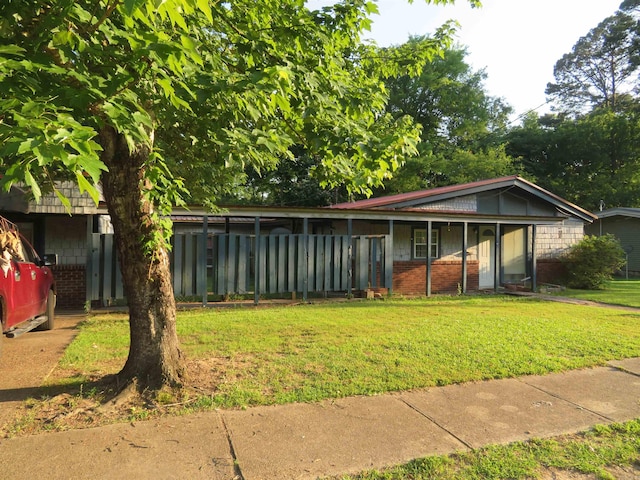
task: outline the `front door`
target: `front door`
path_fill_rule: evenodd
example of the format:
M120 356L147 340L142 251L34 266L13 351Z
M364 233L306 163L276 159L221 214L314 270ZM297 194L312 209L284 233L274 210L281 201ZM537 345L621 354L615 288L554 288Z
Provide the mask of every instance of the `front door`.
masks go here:
M495 286L495 227L491 226L480 226L479 233L478 255L479 267L479 289L493 289Z

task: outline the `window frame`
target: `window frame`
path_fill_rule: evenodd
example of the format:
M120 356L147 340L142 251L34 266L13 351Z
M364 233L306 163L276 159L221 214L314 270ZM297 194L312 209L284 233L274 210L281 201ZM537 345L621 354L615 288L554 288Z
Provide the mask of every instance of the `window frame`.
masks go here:
M426 256L417 256L417 247L422 245L426 249L427 244L426 233L427 228L413 227L412 230L411 242L412 254L412 259L419 260L426 259ZM439 258L440 254L440 228L431 228L431 254L430 258L435 259ZM416 232L424 233L424 242L416 242Z

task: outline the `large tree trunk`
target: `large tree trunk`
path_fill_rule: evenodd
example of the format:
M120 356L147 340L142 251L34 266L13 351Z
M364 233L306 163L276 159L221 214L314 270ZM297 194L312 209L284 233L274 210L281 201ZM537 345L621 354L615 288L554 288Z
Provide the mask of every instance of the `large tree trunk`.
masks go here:
M180 385L185 376L184 359L179 346L176 329L176 307L172 287L167 248L157 242L160 227L152 218L153 206L144 198L143 189L153 187L145 184L144 167L150 153L148 147L140 147L136 152L130 152L124 137L109 126L100 131L100 142L103 149L101 158L109 170L102 175L103 192L114 230L115 242L119 258L124 290L129 309L130 335L130 350L126 363L117 378L125 384L136 378L140 388L158 388L164 385Z

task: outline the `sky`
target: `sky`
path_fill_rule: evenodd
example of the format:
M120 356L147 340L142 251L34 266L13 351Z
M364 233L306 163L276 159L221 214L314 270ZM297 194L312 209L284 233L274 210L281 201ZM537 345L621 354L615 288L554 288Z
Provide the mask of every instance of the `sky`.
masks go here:
M549 111L544 92L548 82L553 82L553 66L565 53L569 53L576 42L607 17L616 12L622 0L483 0L481 9L472 9L465 0L456 0L455 5L440 6L428 5L422 0L415 0L411 5L405 0L378 0L379 15L374 15L372 29L363 37L374 39L379 46L397 45L405 42L410 35L426 35L434 32L437 27L449 19L456 19L460 24L456 38L459 45L468 47L466 61L476 71L482 69L486 71L485 89L489 95L502 98L514 108L513 122L518 123L518 117L534 108L541 114Z

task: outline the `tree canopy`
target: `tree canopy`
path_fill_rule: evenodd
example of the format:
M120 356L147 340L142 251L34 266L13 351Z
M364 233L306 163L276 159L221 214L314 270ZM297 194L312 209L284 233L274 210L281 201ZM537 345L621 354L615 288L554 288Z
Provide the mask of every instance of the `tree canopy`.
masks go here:
M549 83L546 90L547 95L555 101L555 107L562 111L573 113L584 113L595 107L605 107L615 110L623 99L640 86L638 82L638 70L640 66L640 22L629 13L621 10L614 15L606 18L586 35L578 40L570 53L565 54L556 64L554 68L555 82Z
M504 154L501 145L511 109L502 99L489 96L484 89L485 72L472 70L465 60L466 52L464 48L448 48L442 57L436 58L424 68L419 76L401 75L387 78L385 82L389 92L388 112L399 119L408 114L422 127L421 142L418 146L419 156L407 159L405 166L391 179L385 182L385 191L391 193L416 190L483 179L514 173L514 168L510 159ZM413 37L406 46L418 46L429 37Z
M556 82L548 85L547 92L557 114L538 117L534 114L527 117L521 126L511 130L507 136L508 144L506 152L516 160L527 174L537 180L540 185L589 209L596 210L602 205L609 207L624 206L629 207L640 206L640 103L638 97L640 30L637 0L628 0L621 5L621 10L604 20L576 42L571 52L563 56L557 63L554 71Z
M345 184L350 191L367 193L396 170L405 157L415 153L420 130L409 117L395 117L385 112L386 98L382 77L400 73L416 74L450 44L453 25L445 24L422 48L396 52L382 61L378 47L362 44L360 37L376 10L375 2L349 0L311 12L303 0L236 0L222 3L198 0L6 0L0 4L0 167L4 172L0 184L5 190L19 182L29 187L37 200L45 187L56 190L56 179L72 178L97 200L101 190L112 220L129 309L131 342L129 357L118 378L124 383L135 377L144 387L180 383L185 371L175 329L175 307L168 264L165 224L161 217L185 196L185 183L203 202L214 203L216 196L238 186L238 176L247 165L259 170L292 158L291 147L302 144L318 163L313 171L323 186Z

